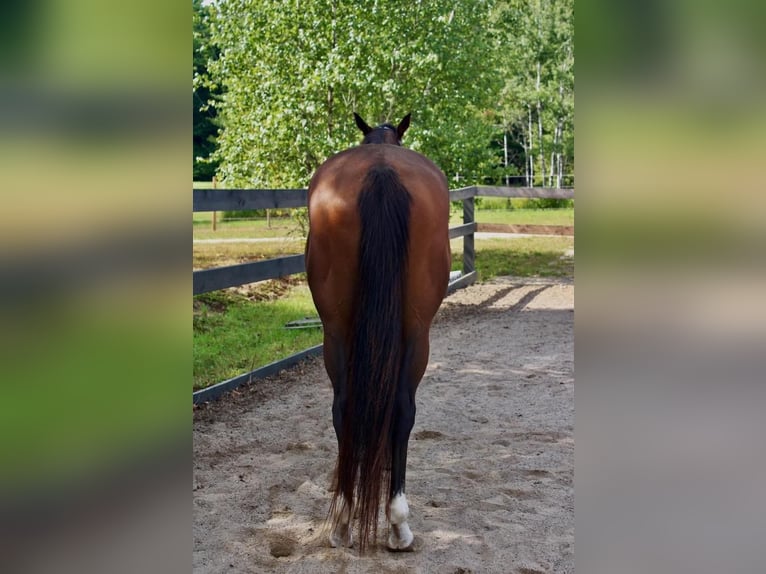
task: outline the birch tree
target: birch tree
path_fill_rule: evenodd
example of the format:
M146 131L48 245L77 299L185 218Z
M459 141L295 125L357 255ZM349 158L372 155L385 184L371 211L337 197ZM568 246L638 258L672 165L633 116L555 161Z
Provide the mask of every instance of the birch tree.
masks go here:
M574 23L573 0L511 0L497 4L492 21L499 39L500 67L504 81L497 109L497 116L504 133L517 135L525 156L525 184L558 187L572 183L564 177L573 170L574 148Z

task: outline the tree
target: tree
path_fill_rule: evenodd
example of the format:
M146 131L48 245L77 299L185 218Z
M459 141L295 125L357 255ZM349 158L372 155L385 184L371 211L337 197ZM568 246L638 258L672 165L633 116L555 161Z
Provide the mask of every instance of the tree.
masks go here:
M499 35L503 37L500 64L505 83L500 95L497 117L506 135L518 134L516 140L524 148L526 185L560 186L570 182L564 178L573 169L574 149L574 21L573 0L511 0L499 4L493 16L493 24Z
M360 141L351 113L357 110L368 122L397 121L410 111L414 121L404 144L429 156L451 177L459 174L461 185L476 182L492 166L491 131L486 111L495 105L499 83L493 58L492 39L485 29L493 2L480 0L474 2L397 0L383 1L317 0L312 2L263 0L218 0L212 20L211 45L220 52L218 59L209 62L206 84L211 90L226 84L226 91L215 104L222 130L214 157L220 161L219 173L229 185L264 187L305 186L317 166L328 156Z
M215 120L215 109L209 105L211 98L220 93L220 89L212 92L202 79L207 76L207 64L216 57L210 41L209 16L209 7L202 5L202 0L193 0L193 179L207 181L214 177L217 164L209 159L216 147L215 140L218 130Z

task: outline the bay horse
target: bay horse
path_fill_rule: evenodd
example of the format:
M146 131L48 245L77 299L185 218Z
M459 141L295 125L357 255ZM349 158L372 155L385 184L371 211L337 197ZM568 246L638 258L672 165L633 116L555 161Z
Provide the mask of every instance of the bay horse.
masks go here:
M414 537L408 524L409 508L404 491L408 441L415 417L415 392L428 364L430 325L446 293L451 263L448 229L449 195L446 177L432 161L417 152L401 147L401 139L409 125L410 113L396 126L387 123L371 129L355 112L356 123L364 135L361 145L343 151L326 160L313 175L308 192L309 231L305 254L308 283L324 329L323 361L334 391L332 416L339 449L333 480L334 493L329 514L331 546L353 546L352 518L358 516L360 554L377 538L378 516L382 494L387 493L386 515L390 523L388 549L411 550Z

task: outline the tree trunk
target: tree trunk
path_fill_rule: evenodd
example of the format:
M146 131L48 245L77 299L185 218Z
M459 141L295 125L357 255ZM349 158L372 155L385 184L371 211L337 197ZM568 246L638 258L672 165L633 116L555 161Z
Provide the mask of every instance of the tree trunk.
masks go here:
M503 139L504 147L504 152L505 184L507 186L509 185L508 162L508 137L507 130L504 130L504 141Z
M525 180L525 186L530 188L529 170L529 166L527 158L529 157L529 148L528 148L526 135L522 134L522 145L524 152L525 170L524 174Z
M533 138L532 115L531 105L528 105L528 125L529 145L527 157L528 171L528 187L534 187L534 145Z
M561 121L559 120L554 130L554 134L550 160L549 179L549 186L554 187L554 178L558 183L560 180L560 172L557 173L558 165L557 159L560 154L558 151L561 139L561 134L562 128ZM561 187L557 182L556 187Z
M556 187L562 187L564 180L564 155L563 153L559 153L559 179L557 183L556 182Z
M554 172L554 167L555 163L554 160L556 151L557 129L554 129L554 135L552 144L551 148L549 165L548 186L551 187L553 186Z
M541 183L545 187L545 161L542 118L541 103L539 98L541 75L541 65L539 61L537 64L537 72L536 89L538 96L536 107L537 111L538 129L539 154Z

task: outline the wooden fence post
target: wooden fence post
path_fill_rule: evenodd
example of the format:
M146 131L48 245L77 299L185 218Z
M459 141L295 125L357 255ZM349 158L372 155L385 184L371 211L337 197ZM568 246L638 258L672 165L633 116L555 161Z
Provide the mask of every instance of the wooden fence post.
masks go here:
M475 259L474 234L470 233L463 237L463 275L467 275L475 270ZM474 221L474 197L463 199L463 223L470 223Z
M212 230L216 232L217 226L217 212L213 210L212 215ZM215 189L217 188L217 180L215 176L213 176L212 181L212 188Z

